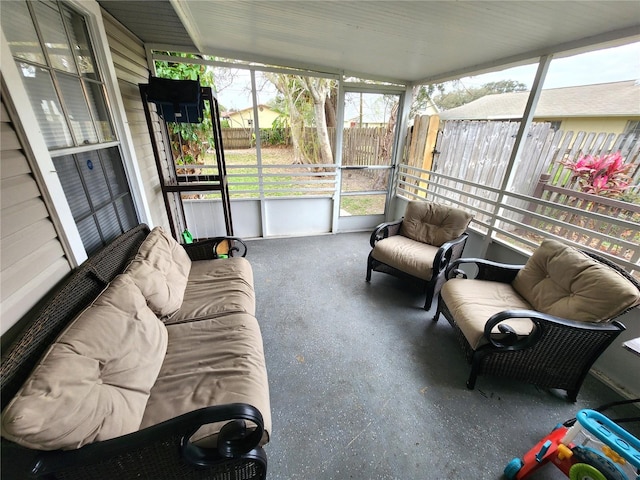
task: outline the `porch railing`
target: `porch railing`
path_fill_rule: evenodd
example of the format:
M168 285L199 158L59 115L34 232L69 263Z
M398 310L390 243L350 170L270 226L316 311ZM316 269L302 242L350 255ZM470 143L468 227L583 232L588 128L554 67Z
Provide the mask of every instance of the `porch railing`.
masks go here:
M640 276L640 236L638 224L640 219L640 206L631 203L615 202L592 195L587 199L577 191L571 191L575 201L559 202L546 194L540 198L511 191L502 192L495 187L403 164L398 169L397 195L410 199L423 198L459 207L475 214L471 226L483 234L531 252L546 237L556 238L581 248L595 251ZM558 193L555 187L552 192Z
M280 196L333 195L336 187L336 164L290 164L284 165L230 164L226 165L228 182L231 199L269 197ZM183 183L198 185L206 184L209 178L214 178L219 174L216 165L198 164L177 167L178 173ZM215 194L211 195L199 192L195 188L190 197L202 199L216 198Z

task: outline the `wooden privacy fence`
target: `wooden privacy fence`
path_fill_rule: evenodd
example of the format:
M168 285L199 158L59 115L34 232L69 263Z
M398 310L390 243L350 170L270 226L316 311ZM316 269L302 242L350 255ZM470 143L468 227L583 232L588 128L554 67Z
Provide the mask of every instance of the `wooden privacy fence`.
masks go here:
M386 131L385 127L374 127L368 128L350 127L343 130L343 142L342 161L343 165L354 166L390 165L391 159L382 154L382 144ZM253 130L242 128L222 128L222 140L225 150L255 148L255 141ZM260 129L261 142L264 147L275 144L291 146L290 128L282 129ZM313 145L317 145L317 134L315 128L305 126L302 139L309 151L313 151ZM331 147L335 152L335 128L331 126L328 130Z
M559 205L558 209L547 205L530 205L529 210L554 220L563 222L570 225L570 227L551 221L546 221L538 217L525 217L525 223L552 234L630 261L636 264L640 258L640 204L632 203L577 191L572 189L550 184L551 174L543 173L540 177L533 195L535 197ZM629 221L635 227L623 228L615 220ZM585 215L574 210L564 209L559 206L568 206L585 212ZM588 214L599 214L594 216Z
M352 127L344 129L343 138L342 161L343 165L354 166L390 165L390 158L384 158L381 151L382 146L381 141L385 133L385 129L381 127L365 128Z
M255 145L252 142L252 131L242 128L222 128L222 143L225 149L243 149L250 148Z
M413 125L408 130L405 139L405 150L403 154L403 163L413 167L421 168L425 170L432 170L433 157L438 134L439 122L439 116L434 116L422 115L420 116L415 116Z
M637 134L615 134L553 130L550 123L533 123L524 142L518 162L515 166L507 190L532 196L541 173L551 173L550 184L569 188L573 187L570 172L559 162L569 160L576 160L583 155L600 155L620 151L626 162L634 165L631 175L634 187L629 192L638 194L640 179L640 166L639 162L640 142ZM502 184L519 126L519 122L467 121L445 121L439 132L434 163L434 171L485 186L499 188ZM461 192L475 188L466 185Z
M533 123L523 143L520 157L515 165L507 186L499 226L512 231L517 231L521 222L554 234L634 261L638 261L640 237L639 229L620 228L620 220L640 223L640 151L640 141L638 134L623 134L553 130L550 123ZM412 185L427 188L438 198L447 198L453 202L468 206L476 213L475 218L478 222L488 224L496 211L491 202L498 200L498 195L485 188L499 189L502 185L519 126L519 122L475 121L446 121L439 127L437 143L433 149L434 159L432 171L467 182L463 183L443 178L429 184L417 179L404 182L410 193ZM587 194L580 191L576 178L562 163L568 161L575 161L584 155L603 155L619 151L627 164L633 165L630 172L631 186L625 194L625 201ZM413 136L405 153L405 164L416 166L428 153L427 148L416 144ZM558 208L536 206L533 211L530 202L509 196L510 192L534 197L558 204ZM525 209L550 217L548 222L521 214ZM427 144L427 134L417 139ZM558 225L565 221L572 227ZM584 211L584 216L571 208Z
M253 129L239 128L222 128L222 142L225 149L233 150L236 149L246 149L255 147L255 138ZM290 133L290 129L270 129L260 129L261 144L266 145L291 145Z

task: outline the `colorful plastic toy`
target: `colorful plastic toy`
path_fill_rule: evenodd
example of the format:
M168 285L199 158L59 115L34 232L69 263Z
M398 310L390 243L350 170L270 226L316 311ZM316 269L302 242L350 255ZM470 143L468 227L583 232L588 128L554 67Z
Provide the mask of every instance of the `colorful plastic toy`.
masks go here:
M567 422L560 424L521 458L513 458L504 469L504 478L508 480L523 480L547 463L553 464L571 480L640 480L640 441L604 415L594 410L585 409L578 412L575 423Z

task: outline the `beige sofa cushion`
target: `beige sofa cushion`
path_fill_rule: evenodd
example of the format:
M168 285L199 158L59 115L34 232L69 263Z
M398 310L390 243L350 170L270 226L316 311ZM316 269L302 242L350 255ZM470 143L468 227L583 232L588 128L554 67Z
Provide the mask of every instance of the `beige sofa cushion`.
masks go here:
M513 281L513 288L533 306L534 310L572 320L596 322L605 321L616 316L631 306L640 303L640 293L634 285L615 270L596 261L587 255L572 247L552 239L546 239L535 251Z
M453 278L447 281L441 289L441 295L447 307L470 345L474 350L489 342L484 338L484 330L487 320L495 314L505 310L524 309L531 310L531 305L516 292L510 284L482 280ZM533 324L529 318L507 320L503 323L510 326L518 335L525 336L531 332ZM492 332L499 334L497 326Z
M147 300L149 307L160 317L168 317L177 311L181 306L191 266L191 261L183 247L170 236L160 227L155 227L141 245L134 259L124 272L130 275Z
M120 275L69 325L52 345L16 395L2 413L2 436L23 446L39 450L74 449L90 443L120 436L138 430L151 389L161 367L167 347L167 329L147 306L144 296L127 275Z
M403 221L400 228L400 234L411 239L438 247L460 236L466 229L472 218L471 214L460 209L440 204L416 200L408 203Z
M268 441L271 430L271 418L268 383L261 333L257 320L250 314L232 314L206 320L168 325L169 344L165 360L148 402L141 425L144 428L200 408L237 402L250 404L257 408L263 416L265 428L262 445ZM203 446L214 444L221 424L209 424L197 431L193 439Z
M428 280L432 277L432 273L434 260L439 248L425 243L418 242L401 235L394 235L376 242L372 254L373 258L387 265L391 266L421 279Z
M193 262L190 272L181 308L173 316L165 320L165 324L171 324L210 318L231 313L248 313L255 316L255 297L253 285L253 273L249 261L242 257L232 258L227 259L201 260Z

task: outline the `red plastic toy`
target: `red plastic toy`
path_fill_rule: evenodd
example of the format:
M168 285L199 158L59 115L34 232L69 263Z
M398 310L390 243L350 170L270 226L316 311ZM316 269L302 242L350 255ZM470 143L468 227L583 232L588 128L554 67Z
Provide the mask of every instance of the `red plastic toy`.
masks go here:
M514 458L505 467L504 478L508 480L524 480L531 474L548 463L552 463L571 480L640 480L640 441L618 425L597 411L591 410L581 410L576 417L575 424L570 421L559 425L521 458Z

